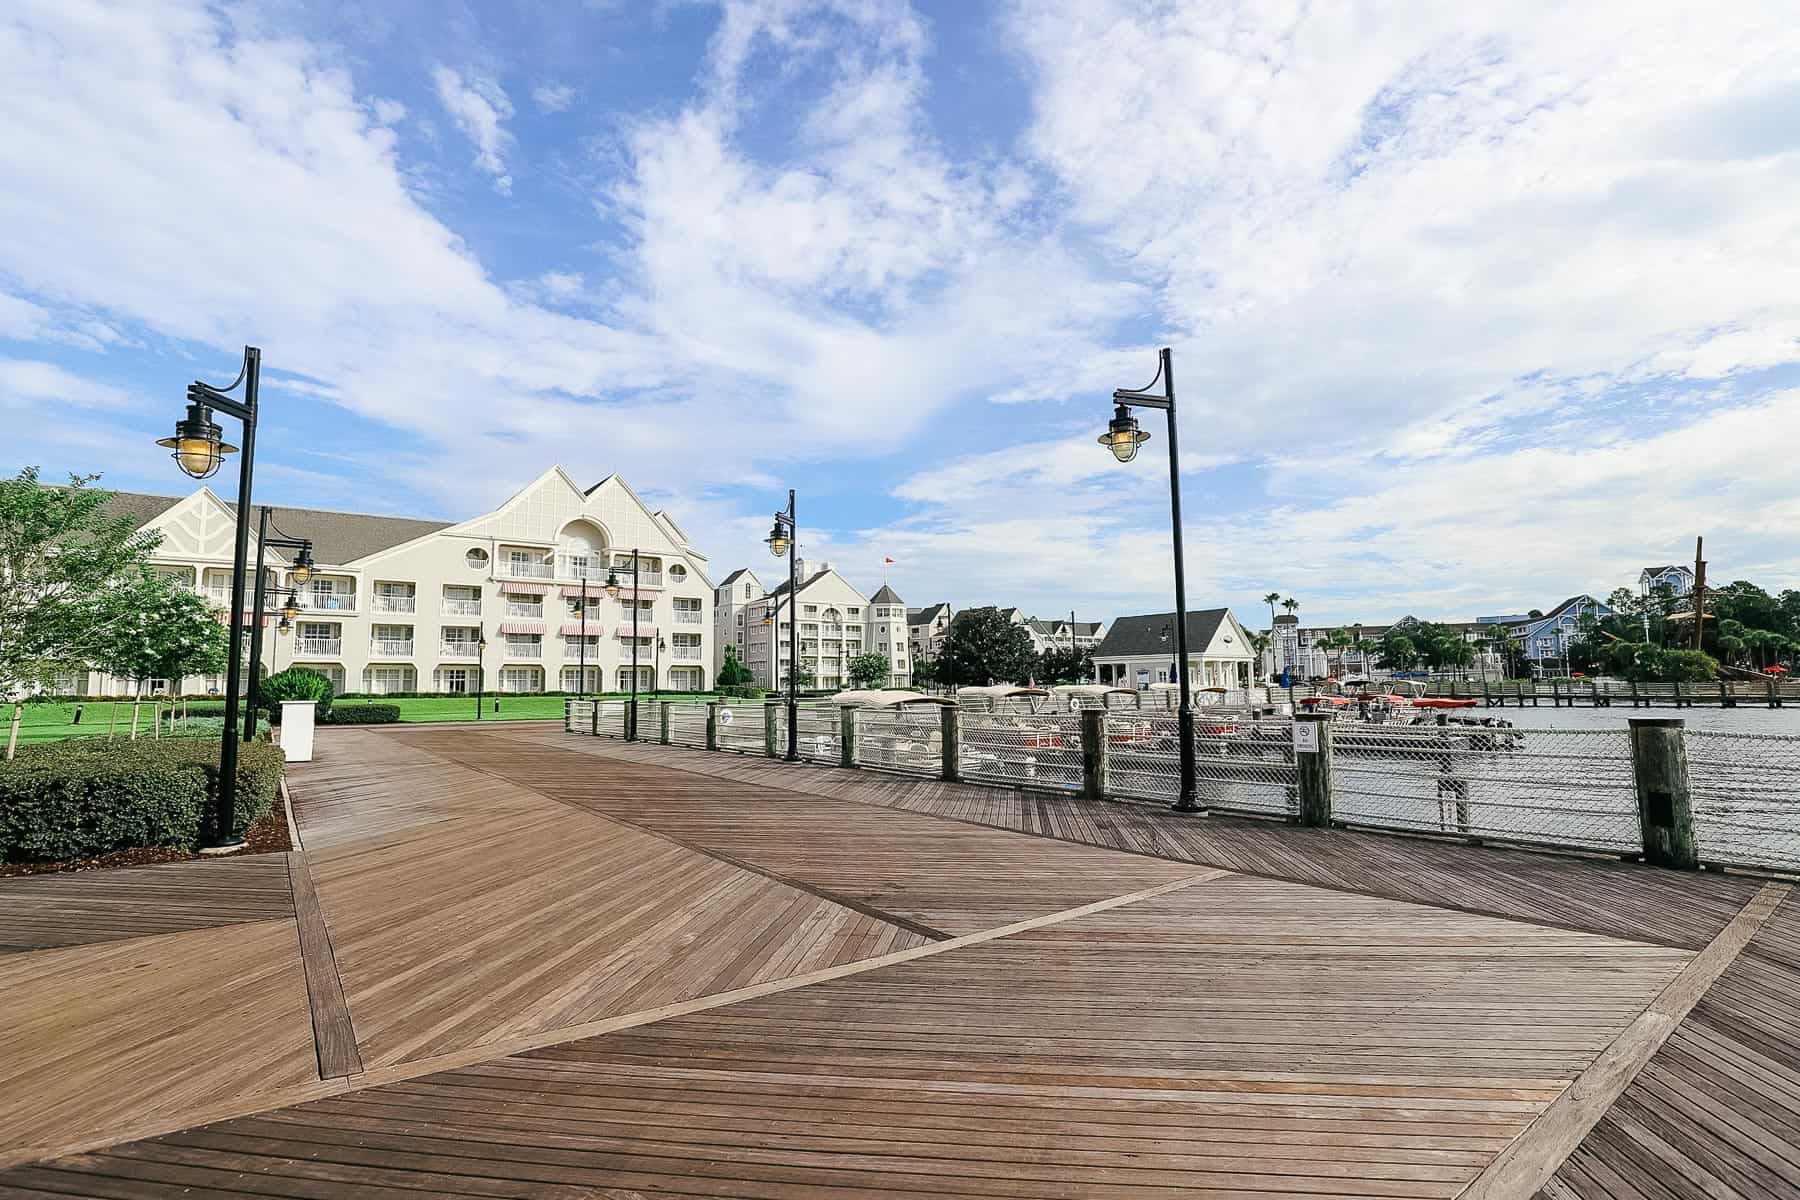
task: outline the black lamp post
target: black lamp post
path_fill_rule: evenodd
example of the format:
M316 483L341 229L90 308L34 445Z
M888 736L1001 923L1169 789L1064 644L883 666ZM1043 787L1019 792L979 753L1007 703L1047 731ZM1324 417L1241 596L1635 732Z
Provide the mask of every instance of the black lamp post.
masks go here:
M200 849L203 854L226 854L242 848L246 842L234 832L238 761L244 595L247 559L260 367L260 349L246 345L239 377L222 389L196 380L187 388L187 415L176 423L174 436L158 440L157 445L169 448L181 469L192 478L205 479L217 473L226 456L239 448L222 441L222 429L212 417L215 409L239 419L243 430L236 510L232 588L228 642L228 670L214 831ZM243 384L242 400L226 395Z
M1130 412L1133 407L1160 409L1166 413L1169 448L1170 485L1176 608L1174 625L1177 645L1179 693L1178 734L1180 759L1180 792L1172 810L1185 813L1202 813L1206 811L1197 801L1194 725L1190 686L1185 601L1185 576L1179 482L1179 465L1176 408L1171 349L1162 348L1158 375L1145 389L1113 391L1116 410L1105 434L1098 439L1121 462L1131 462L1140 444L1150 438ZM1160 380L1163 386L1160 395L1146 390Z
M632 581L632 662L628 726L626 733L627 740L637 741L638 717L639 647L639 619L640 607L639 576L641 566L638 547L632 549L631 571ZM621 595L622 587L618 579L615 565L609 569L605 587L609 596L616 599Z
M588 602L587 577L584 569L580 582L579 617L580 624L579 633L579 665L580 679L577 692L585 700L586 684L586 666L587 632L586 627Z
M653 669L652 690L653 698L658 697L660 690L660 656L662 651L668 647L666 641L659 633L656 644Z
M476 718L479 722L482 718L483 692L485 665L485 622L478 622L477 652L476 709Z
M295 539L269 533L269 506L261 506L259 512L258 549L255 577L256 591L253 607L248 687L243 739L253 740L256 732L258 695L256 668L260 660L264 614L265 588L263 584L265 553L267 546L296 550L297 554L289 573L291 588L282 609L282 621L291 624L299 614L297 587L305 585L311 578L314 568L312 542L308 539Z
M785 553L788 559L789 577L790 641L790 660L787 703L787 736L786 761L799 762L797 743L797 679L800 665L798 651L797 564L797 535L795 490L790 489L787 510L775 514L770 534L766 540L772 554L779 558ZM771 645L771 658L775 666L775 678L779 678L777 646L779 628L777 623Z

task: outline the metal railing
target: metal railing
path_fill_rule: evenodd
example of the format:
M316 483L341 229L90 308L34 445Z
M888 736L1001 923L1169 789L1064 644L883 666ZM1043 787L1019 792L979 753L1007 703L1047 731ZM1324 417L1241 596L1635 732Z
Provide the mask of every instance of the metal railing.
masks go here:
M404 641L390 640L376 640L371 643L371 651L373 655L387 657L410 657L414 651L414 642L409 640Z
M938 708L866 710L856 713L855 762L859 765L917 774L939 775L942 770L942 727Z
M961 775L972 780L1064 790L1080 790L1083 785L1082 725L1078 714L1019 715L995 712L964 712L960 714L958 756Z
M543 647L540 641L528 643L507 641L503 643L504 657L512 659L541 659L543 655Z
M411 596L385 595L378 593L371 597L371 610L375 612L412 613L416 612L416 598Z
M480 644L473 642L445 642L440 644L440 657L460 659L476 659L480 657Z
M675 609L673 613L673 623L680 624L702 624L702 614L699 610Z
M1442 724L1382 725L1353 720L1289 719L1203 708L1195 720L1196 799L1207 808L1331 825L1445 835L1461 839L1609 853L1670 866L1716 865L1800 873L1800 798L1790 782L1800 776L1800 736L1685 731L1681 721L1636 720L1608 730L1522 729L1491 719L1446 719ZM1038 713L971 702L970 706L850 709L854 766L990 784L1168 803L1181 786L1178 722L1172 714L1135 708L1094 713ZM714 711L716 748L779 757L786 753L787 708L778 700L669 705L670 741L705 747L709 707ZM845 710L829 702L808 702L798 708L798 751L803 760L834 765L843 762ZM658 740L663 716L656 702L645 702L639 740ZM955 756L946 762L945 731L955 732Z
M1225 810L1272 815L1297 815L1297 781L1291 721L1253 718L1248 715L1205 714L1204 709L1195 719L1196 796L1200 804ZM1173 802L1181 791L1178 719L1157 712L1108 711L1105 721L1109 789L1116 794Z
M1699 854L1704 861L1800 871L1800 745L1800 736L1697 731L1685 733L1694 825Z
M669 656L673 661L699 661L703 655L700 647L690 647L676 646L671 648Z
M482 611L482 600L476 599L444 598L441 604L441 614L456 616L479 616Z
M1448 833L1480 838L1589 849L1634 850L1641 844L1630 740L1627 730L1537 730L1459 725L1367 726L1346 723L1333 730L1332 817L1347 824Z
M339 655L342 651L342 638L336 639L303 639L296 642L295 655Z

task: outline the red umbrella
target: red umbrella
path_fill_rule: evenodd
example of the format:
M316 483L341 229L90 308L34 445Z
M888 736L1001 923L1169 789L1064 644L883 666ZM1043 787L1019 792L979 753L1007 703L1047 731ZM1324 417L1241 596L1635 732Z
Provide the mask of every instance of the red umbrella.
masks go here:
M1585 674L1582 672L1572 672L1571 675L1572 678L1580 678L1585 677Z
M1774 665L1767 668L1767 673L1774 673L1783 674L1788 673L1788 669L1779 665Z

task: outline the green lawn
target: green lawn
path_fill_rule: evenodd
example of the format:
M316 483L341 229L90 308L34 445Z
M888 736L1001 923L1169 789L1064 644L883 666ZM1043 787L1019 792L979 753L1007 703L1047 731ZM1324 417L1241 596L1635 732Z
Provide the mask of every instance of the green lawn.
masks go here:
M19 745L56 741L77 737L106 737L110 730L115 737L126 738L131 734L132 700L74 703L27 703L24 707L19 738ZM390 703L401 707L401 722L475 721L476 700L473 695L392 699L375 698L342 700L345 704ZM481 720L561 719L566 697L521 694L484 695ZM146 699L138 709L139 736L149 736L157 706ZM655 698L676 701L703 701L717 698L708 694L665 693ZM216 714L221 708L220 700L192 701L192 706ZM5 741L5 722L10 720L10 707L0 709L0 746ZM195 718L186 732L203 736L208 727ZM220 722L215 714L209 728L216 732ZM625 699L624 695L610 695L604 699ZM162 702L161 709L166 715L169 702ZM646 702L652 698L645 692L639 699ZM80 709L79 725L74 719Z
M80 703L27 703L23 710L19 739L21 745L55 741L76 737L106 737L110 730L116 737L130 737L133 702L126 700ZM139 736L149 736L156 706L146 700L138 709ZM10 721L10 707L0 710L0 741L5 737L5 723ZM197 719L188 732L202 729ZM80 712L80 724L74 722L78 708ZM211 725L215 729L219 726L216 717ZM161 710L166 714L169 707L164 703ZM217 708L217 702L210 702L210 707Z

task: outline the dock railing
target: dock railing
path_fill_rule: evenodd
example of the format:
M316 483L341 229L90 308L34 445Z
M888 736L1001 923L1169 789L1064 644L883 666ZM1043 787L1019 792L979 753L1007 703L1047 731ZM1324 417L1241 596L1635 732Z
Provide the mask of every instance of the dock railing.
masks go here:
M1304 715L1297 720L1215 710L1197 717L1195 751L1199 800L1208 809L1322 825L1443 836L1464 840L1602 853L1676 868L1731 867L1800 874L1800 736L1688 731L1680 718L1632 718L1606 730L1549 730L1452 721L1412 726L1371 725ZM798 749L803 762L1098 798L1171 802L1178 792L1180 759L1176 719L1153 708L1046 714L923 705L892 708L842 708L827 701L800 704ZM786 708L780 701L650 701L640 701L639 741L778 758L786 749ZM627 701L566 700L565 729L571 733L624 739L628 736Z

